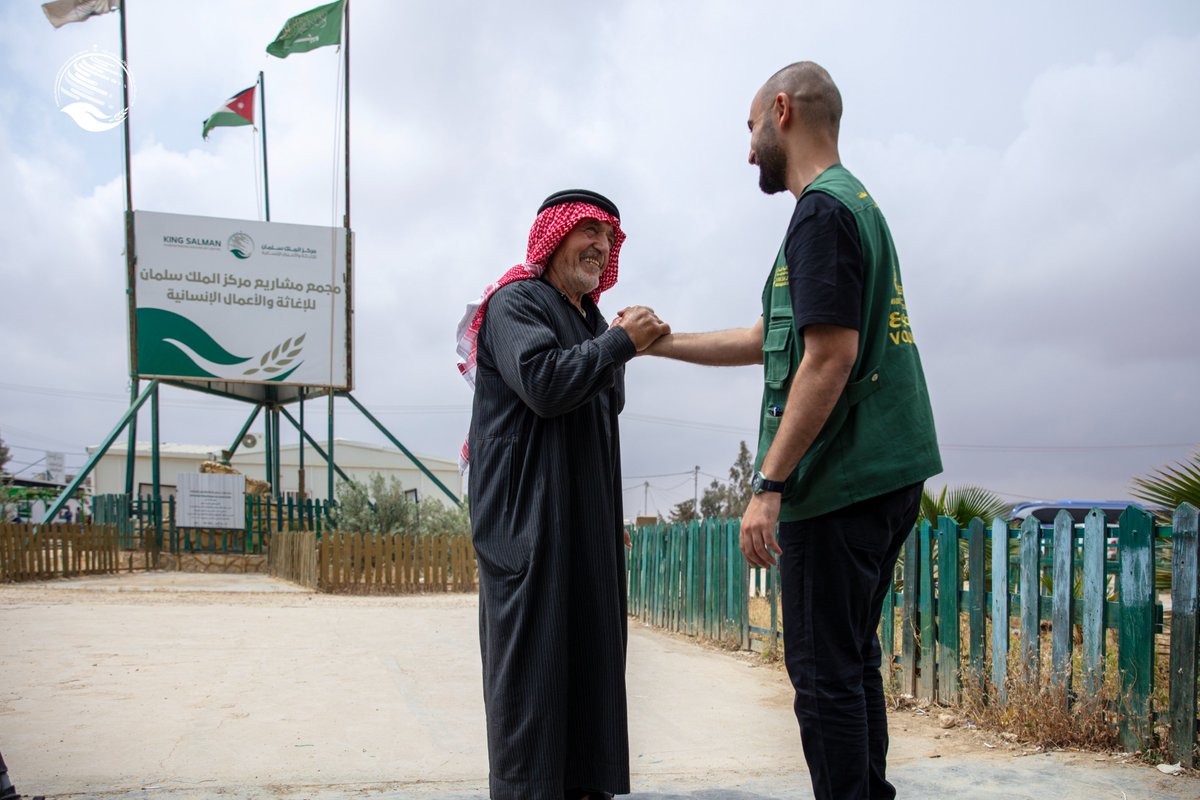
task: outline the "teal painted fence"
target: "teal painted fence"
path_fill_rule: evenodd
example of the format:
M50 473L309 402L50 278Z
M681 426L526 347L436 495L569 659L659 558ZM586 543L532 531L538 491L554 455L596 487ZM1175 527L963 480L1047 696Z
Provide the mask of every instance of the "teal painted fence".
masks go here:
M1133 752L1150 744L1155 726L1165 726L1170 760L1193 765L1197 730L1197 679L1200 554L1196 507L1186 504L1176 510L1170 526L1131 506L1114 526L1096 509L1077 525L1065 511L1049 526L1031 517L1018 529L999 519L988 525L977 518L964 528L948 517L924 523L907 539L894 581L886 597L880 629L886 675L893 690L937 703L958 704L963 698L964 680L990 702L1007 703L1007 689L1016 679L1056 687L1067 704L1080 694L1118 698L1122 746ZM777 615L778 570L749 569L737 548L737 521L708 520L678 525L642 526L633 531L628 563L630 613L651 625L748 649L753 638L776 645L782 624ZM770 608L769 623L752 626L749 609L751 595L764 597ZM1168 669L1155 668L1165 651Z
M709 519L681 525L661 525L641 526L631 531L632 546L627 558L628 574L629 613L655 626L748 649L750 645L748 570L737 546L739 521Z

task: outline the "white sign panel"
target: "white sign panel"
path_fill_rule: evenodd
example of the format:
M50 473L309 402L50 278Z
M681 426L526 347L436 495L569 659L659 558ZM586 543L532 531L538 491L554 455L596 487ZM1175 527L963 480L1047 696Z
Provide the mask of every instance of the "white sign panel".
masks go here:
M350 271L346 261L346 229L169 214L140 211L134 213L136 263L134 275L137 374L142 377L190 379L348 388Z
M45 462L50 480L59 483L65 483L65 454L61 452L55 452L47 451L45 455Z
M184 528L229 529L245 529L245 475L232 474L179 473L177 477L176 502L176 518L178 527Z

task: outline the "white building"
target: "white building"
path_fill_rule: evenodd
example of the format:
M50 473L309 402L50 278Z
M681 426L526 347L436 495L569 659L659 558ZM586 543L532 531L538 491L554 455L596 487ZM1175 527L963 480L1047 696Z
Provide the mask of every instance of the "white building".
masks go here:
M447 505L450 501L439 487L399 450L389 445L377 445L335 438L334 457L335 464L352 479L364 482L376 472L388 480L393 477L418 500L436 499ZM202 461L220 459L223 446L162 443L160 447L160 483L163 497L173 495L178 474L182 472L198 472ZM98 462L92 474L95 494L123 493L125 489L127 442L115 443ZM310 445L304 448L304 484L308 497L325 500L329 494L326 463ZM230 466L252 479L265 480L266 464L263 437L256 436L252 447L241 446L230 460ZM418 455L423 465L461 500L463 492L462 480L455 460ZM300 486L298 443L280 447L281 495L296 494ZM150 442L137 442L134 475L135 492L149 495L152 490L152 455ZM327 451L326 442L320 441L321 448ZM335 475L335 482L341 482L340 476ZM98 448L89 447L89 454Z

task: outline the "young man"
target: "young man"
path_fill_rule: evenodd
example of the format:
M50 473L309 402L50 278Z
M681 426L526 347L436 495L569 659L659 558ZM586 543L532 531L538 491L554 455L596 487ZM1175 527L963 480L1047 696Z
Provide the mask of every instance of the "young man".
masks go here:
M802 61L779 70L756 94L749 113L750 163L759 167L759 185L765 193L792 192L797 202L783 245L766 278L762 317L750 328L709 333L665 335L648 353L709 365L764 364L764 384L754 493L742 519L740 547L750 564L767 567L780 554L785 653L805 755L816 798L893 798L896 790L886 779L887 729L876 628L896 557L917 516L923 481L941 471L932 412L909 320L897 258L884 216L862 184L839 163L838 138L842 104L839 91L823 67Z

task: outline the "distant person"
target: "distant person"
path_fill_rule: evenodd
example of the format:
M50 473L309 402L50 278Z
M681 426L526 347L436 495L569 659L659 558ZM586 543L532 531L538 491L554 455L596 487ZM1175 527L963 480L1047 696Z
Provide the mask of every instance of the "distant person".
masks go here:
M667 335L650 346L649 353L707 365L765 364L754 492L741 520L740 548L752 566L769 566L780 555L786 668L795 689L794 707L816 798L894 798L896 789L886 780L887 727L877 626L898 553L916 520L924 480L942 471L933 418L920 359L911 329L896 253L885 218L863 185L839 162L838 139L843 100L828 73L815 63L802 62L780 69L757 93L749 110L750 163L759 167L759 185L768 195L789 190L797 201L782 245L765 278L763 316L749 328L708 333Z
M624 406L624 364L669 329L648 307L628 307L610 324L595 305L599 296L617 282L619 252L625 237L616 205L590 190L556 192L542 203L530 232L525 262L509 270L469 308L459 327L460 369L474 388L473 412L464 457L470 460L468 483L473 540L479 568L480 633L492 800L575 800L629 792L629 754L625 679L626 629L626 585L618 415Z

